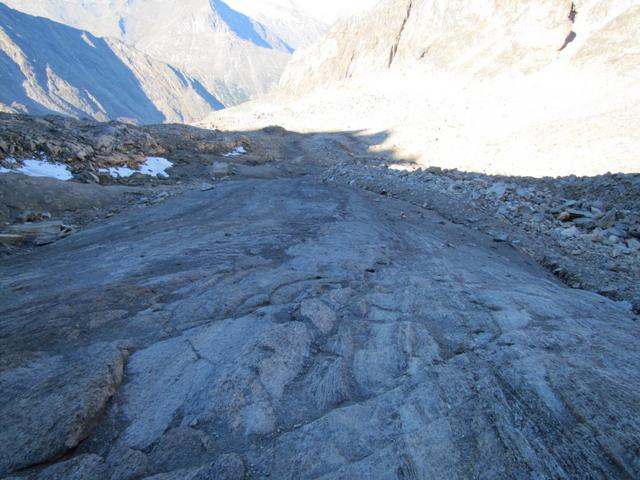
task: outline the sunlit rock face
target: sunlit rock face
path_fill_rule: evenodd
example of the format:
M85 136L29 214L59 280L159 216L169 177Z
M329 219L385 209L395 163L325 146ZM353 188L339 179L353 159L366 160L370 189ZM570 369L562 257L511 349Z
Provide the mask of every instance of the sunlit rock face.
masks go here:
M391 150L398 158L415 160L416 164L495 174L534 176L598 175L608 172L637 172L640 122L640 74L638 57L640 2L636 0L592 0L527 2L482 0L471 4L433 0L383 0L372 10L338 22L321 42L297 51L282 75L274 102L261 101L233 110L212 113L202 124L247 129L276 124L291 129L309 131L351 131L390 132L376 150Z
M349 79L400 68L463 74L478 78L489 78L504 73L530 74L568 56L574 65L594 67L603 65L622 73L637 71L638 28L633 28L640 14L640 3L636 0L613 2L606 0L586 0L573 2L569 0L530 2L522 0L503 1L487 0L476 2L429 0L386 0L367 13L339 21L323 41L304 51L300 51L289 64L280 83L281 90L288 94L305 92L332 81Z
M409 64L419 64L435 69L443 69L488 76L512 67L525 71L537 68L552 61L570 33L572 26L570 15L572 4L571 0L530 2L520 0L501 2L489 0L477 2L418 0L391 0L380 3L368 13L338 22L325 41L294 57L281 82L284 91L305 91L327 80L342 80Z

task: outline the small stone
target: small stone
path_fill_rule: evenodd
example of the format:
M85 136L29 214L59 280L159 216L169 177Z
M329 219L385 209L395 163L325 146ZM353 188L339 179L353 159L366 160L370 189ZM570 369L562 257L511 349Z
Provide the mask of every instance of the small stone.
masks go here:
M605 228L605 229L610 227L613 226L616 221L618 214L617 210L613 209L605 214L602 218L599 219L598 224L601 228Z
M98 137L95 142L95 149L103 153L108 153L112 152L116 144L116 139L113 135L103 134Z
M611 258L617 258L621 256L629 253L628 249L626 249L626 247L619 246L615 246L610 253Z
M228 163L225 162L215 161L210 168L210 175L213 177L225 176L230 174L230 167Z
M596 224L593 219L586 217L581 217L573 220L573 224L579 227L587 230L591 230L595 228Z
M626 244L629 249L635 251L640 251L640 241L634 238L627 240Z
M498 234L493 237L493 241L495 242L502 243L507 242L509 239L509 235L504 233L500 234Z
M504 182L500 182L495 184L490 188L487 191L488 194L493 194L498 198L502 198L505 194L507 190L507 186Z
M578 231L577 227L573 226L568 228L560 230L560 236L564 238L571 238L577 236L579 232Z
M627 234L626 230L617 226L612 226L607 229L608 234L610 235L614 235L621 238L626 238Z

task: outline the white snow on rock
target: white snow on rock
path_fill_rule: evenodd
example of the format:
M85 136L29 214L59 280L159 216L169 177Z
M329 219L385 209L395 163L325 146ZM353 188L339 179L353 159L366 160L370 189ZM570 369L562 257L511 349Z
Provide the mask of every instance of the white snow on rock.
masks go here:
M238 146L231 151L222 155L225 157L239 156L247 153L246 149L242 146Z
M147 157L144 163L141 164L139 170L134 170L127 167L118 167L102 168L98 170L103 173L109 173L114 178L126 178L131 176L135 173L139 173L146 175L166 178L170 176L166 172L166 170L172 167L173 163L166 159L161 157Z
M18 173L29 176L38 177L47 177L65 181L73 178L73 175L66 165L50 162L46 160L29 159L23 161L21 166L15 169L0 168L0 173ZM10 163L18 163L13 159L11 159Z
M111 177L116 178L125 178L129 177L135 173L136 171L127 167L111 167L107 168L100 168L98 172L105 173L109 173Z
M170 176L166 172L166 170L172 167L173 163L164 158L160 157L147 157L145 162L141 165L140 170L142 174L161 177L165 178Z

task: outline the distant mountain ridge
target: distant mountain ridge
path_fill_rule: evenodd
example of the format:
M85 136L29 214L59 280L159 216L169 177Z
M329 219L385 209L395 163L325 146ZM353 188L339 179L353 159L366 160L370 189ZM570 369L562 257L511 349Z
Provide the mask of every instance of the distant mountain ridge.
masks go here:
M44 18L31 16L11 9L0 2L0 110L12 112L25 112L37 114L60 113L78 117L89 117L97 120L124 119L140 123L193 122L215 109L223 108L222 104L197 81L178 69L157 60L112 38L106 39L97 37L88 32L76 29Z
M338 21L321 41L296 53L280 79L280 90L286 94L300 94L338 82L403 69L414 75L417 70L428 74L442 72L478 79L489 78L505 73L529 74L540 70L561 59L575 65L599 68L608 65L619 72L638 72L640 29L634 26L640 18L640 0L542 0L535 2L524 0L483 0L471 3L463 0L383 0L364 14Z
M9 6L28 14L42 16L91 33L101 37L113 37L157 59L176 67L196 80L211 94L228 107L268 92L277 82L294 49L318 39L328 28L323 23L307 16L286 2L272 0L251 7L257 18L250 16L247 1L231 0L227 3L221 0L99 0L71 2L63 0L1 0ZM241 12L233 7L236 2L242 7Z

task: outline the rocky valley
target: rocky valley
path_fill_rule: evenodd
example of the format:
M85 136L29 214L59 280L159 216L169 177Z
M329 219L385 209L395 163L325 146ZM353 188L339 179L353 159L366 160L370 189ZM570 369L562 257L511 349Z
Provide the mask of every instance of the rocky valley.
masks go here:
M459 2L387 0L337 24L316 44L294 27L300 4L273 1L254 8L239 0L215 8L218 14L228 8L261 22L260 38L274 46L301 41L276 90L266 97L229 109L212 112L214 99L204 94L203 116L190 125L152 116L139 126L118 115L51 115L55 110L0 113L0 477L13 480L378 479L630 479L640 477L640 167L637 152L636 2L592 0L569 2ZM122 14L127 38L149 38L135 12L142 2L99 1L64 10L62 2L32 2L32 13L56 14L72 28L0 7L15 44L24 41L17 28L35 22L52 32L47 41L78 36L149 66L149 81L172 85L171 74L180 77L188 103L203 92L198 77L152 59L126 41L92 36L75 28L121 28L88 13ZM109 113L139 107L106 91L98 102ZM13 82L1 80L0 92L19 101ZM154 96L158 113L172 110L163 99ZM83 64L69 58L68 69Z

